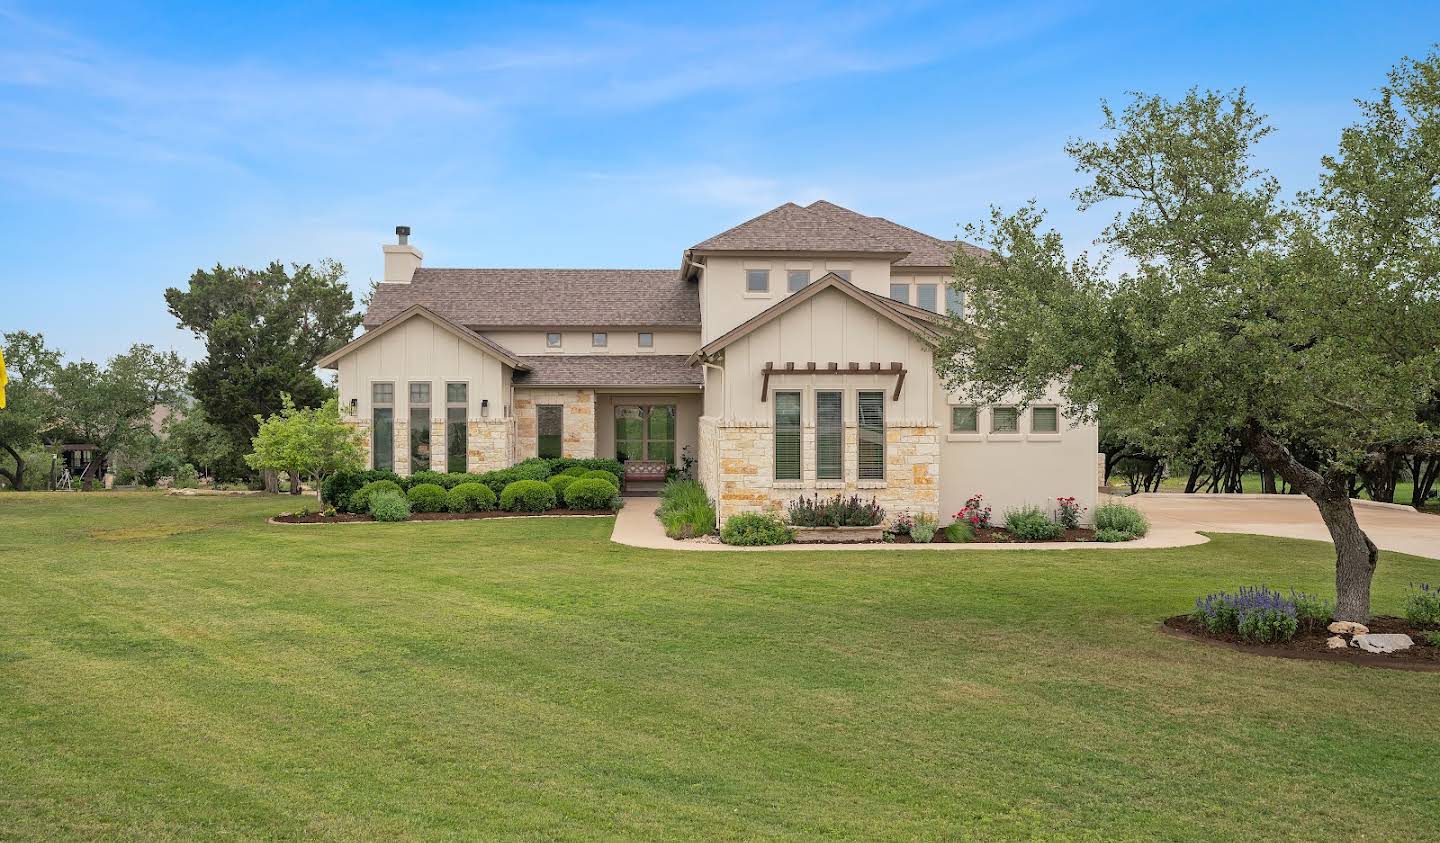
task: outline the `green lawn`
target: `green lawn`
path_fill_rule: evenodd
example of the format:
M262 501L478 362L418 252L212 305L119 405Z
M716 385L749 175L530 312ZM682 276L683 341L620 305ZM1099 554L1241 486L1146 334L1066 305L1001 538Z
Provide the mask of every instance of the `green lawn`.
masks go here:
M250 839L623 838L1096 839L1437 839L1440 830L1440 676L1251 657L1158 635L1155 623L1206 590L1253 582L1329 591L1332 561L1326 544L1222 535L1206 546L1166 551L674 553L610 545L611 518L306 527L266 526L263 517L292 504L286 499L163 498L149 493L0 494L0 838ZM1440 562L1383 553L1376 609L1396 613L1406 582L1440 582Z

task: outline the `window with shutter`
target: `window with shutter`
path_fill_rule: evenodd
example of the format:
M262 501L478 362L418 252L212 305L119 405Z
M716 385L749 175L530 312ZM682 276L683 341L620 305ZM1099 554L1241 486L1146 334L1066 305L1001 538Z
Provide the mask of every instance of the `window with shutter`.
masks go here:
M820 480L843 480L843 393L839 391L816 391L816 477Z
M857 393L858 443L857 475L860 480L884 480L885 441L884 418L884 391L861 391Z
M774 467L776 480L793 480L797 481L801 479L801 393L797 391L778 391L774 393L775 405L775 415L774 428L775 448Z
M1053 407L1032 407L1031 433L1058 433L1058 417L1057 408Z

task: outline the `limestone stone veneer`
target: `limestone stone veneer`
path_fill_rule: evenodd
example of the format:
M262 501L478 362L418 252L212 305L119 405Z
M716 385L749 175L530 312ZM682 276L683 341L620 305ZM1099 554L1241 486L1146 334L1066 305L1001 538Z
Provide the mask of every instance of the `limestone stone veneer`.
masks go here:
M515 459L519 461L538 456L538 405L557 404L563 407L563 423L562 456L573 458L594 458L596 449L596 399L594 389L531 389L515 391L514 412L516 428Z

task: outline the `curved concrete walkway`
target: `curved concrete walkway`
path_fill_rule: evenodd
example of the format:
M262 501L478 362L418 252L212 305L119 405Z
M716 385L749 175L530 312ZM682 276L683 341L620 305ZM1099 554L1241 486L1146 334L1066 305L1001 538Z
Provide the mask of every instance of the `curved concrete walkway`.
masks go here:
M1123 499L1143 511L1153 524L1148 536L1132 542L1109 544L1074 542L1027 543L919 544L884 545L884 549L904 551L974 552L1036 549L1053 550L1116 550L1177 547L1201 544L1209 540L1198 531L1258 534L1329 542L1330 538L1313 503L1303 496L1146 493ZM631 546L664 550L749 552L764 551L840 551L877 550L877 545L786 545L771 547L730 547L712 539L676 540L666 537L654 513L659 499L630 497L617 517L611 541ZM1381 549L1440 559L1440 516L1419 513L1407 506L1356 500L1355 507L1361 525Z

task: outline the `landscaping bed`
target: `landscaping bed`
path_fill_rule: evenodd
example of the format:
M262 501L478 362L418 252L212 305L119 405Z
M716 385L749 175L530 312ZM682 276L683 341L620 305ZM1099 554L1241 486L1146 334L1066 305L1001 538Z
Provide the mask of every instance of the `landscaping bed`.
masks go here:
M1414 643L1410 648L1390 653L1370 653L1353 646L1332 650L1326 642L1336 635L1323 626L1300 630L1289 640L1262 644L1250 643L1234 632L1211 633L1191 613L1164 618L1162 629L1167 633L1208 644L1244 652L1283 658L1318 660L1399 669L1440 671L1440 647L1430 644L1426 636L1427 630L1415 627L1404 618L1389 616L1376 616L1366 624L1371 634L1408 634Z
M612 510L553 509L540 512L512 511L495 510L475 512L414 512L409 515L408 521L477 520L499 518L564 516L612 516L616 513ZM286 513L275 516L272 520L278 523L293 524L348 523L377 521L371 514L337 513L330 515L319 513L298 514Z
M1021 542L1032 543L1087 542L1094 541L1094 530L1087 528L1066 529L1050 539L1023 539L1015 536L1003 528L995 527L985 527L974 530L974 538L966 543L1012 543ZM939 529L929 543L935 544L952 543L948 533L945 529ZM897 544L917 543L910 534L895 535L893 541Z

